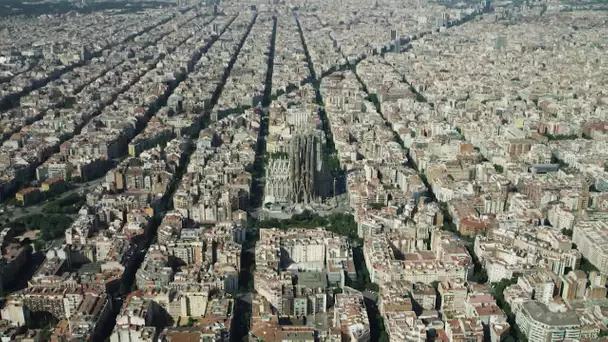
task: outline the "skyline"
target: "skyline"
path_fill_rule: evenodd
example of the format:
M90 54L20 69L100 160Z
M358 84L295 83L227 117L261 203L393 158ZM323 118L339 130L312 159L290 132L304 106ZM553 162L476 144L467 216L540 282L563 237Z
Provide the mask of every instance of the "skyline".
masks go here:
M608 247L608 112L605 3L594 1L425 1L421 0L269 1L85 1L6 4L0 22L0 84L0 249L0 338L25 341L290 341L531 341L558 340L603 341L608 334Z

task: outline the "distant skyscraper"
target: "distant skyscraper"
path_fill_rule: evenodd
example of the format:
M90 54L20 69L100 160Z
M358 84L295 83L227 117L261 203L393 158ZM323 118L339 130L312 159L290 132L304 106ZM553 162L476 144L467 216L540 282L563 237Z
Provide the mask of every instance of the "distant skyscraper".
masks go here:
M501 36L496 39L496 49L501 50L506 48L507 44L507 40L506 38Z
M441 28L445 26L444 19L444 17L442 16L438 17L436 17L436 28Z
M81 60L85 61L86 60L89 58L90 54L86 46L83 45L81 48L80 55Z
M485 0L484 3L484 12L491 12L491 0Z

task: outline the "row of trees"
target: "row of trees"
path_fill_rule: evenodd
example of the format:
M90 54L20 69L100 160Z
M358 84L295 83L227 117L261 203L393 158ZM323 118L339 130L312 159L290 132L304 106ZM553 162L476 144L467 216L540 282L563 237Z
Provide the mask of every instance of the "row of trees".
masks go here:
M569 140L574 140L579 138L579 136L578 135L574 134L566 135L555 135L548 133L543 133L543 136L547 137L550 141ZM592 139L592 138L584 134L583 133L580 137L584 138L585 139Z
M357 247L353 249L353 259L355 267L357 271L357 277L354 281L347 277L346 280L346 285L360 291L366 291L366 290L378 292L380 287L376 284L371 282L369 272L366 266L364 258L363 251L361 247Z
M77 193L72 193L72 194L48 203L44 206L42 210L44 213L55 214L76 214L81 208L85 203L85 198Z
M440 207L443 217L443 225L442 229L450 232L457 236L460 240L466 241L466 247L473 260L474 264L474 272L471 278L467 280L472 281L479 283L485 283L488 281L488 277L487 272L484 268L474 251L474 238L469 236L463 235L459 232L456 226L453 222L452 218L448 211L446 203L441 202Z
M295 214L289 219L284 220L274 219L265 220L260 222L260 227L265 228L276 228L284 230L292 228L313 228L322 227L336 234L347 237L353 241L358 240L357 225L353 216L349 214L339 213L333 214L326 217L313 213L309 210L305 210L300 214Z
M528 341L526 335L521 332L515 321L515 314L511 310L510 305L505 301L504 296L504 292L505 288L509 286L517 283L516 277L511 279L503 279L497 283L493 283L492 291L492 295L496 300L497 305L502 309L507 317L507 320L510 325L510 329L509 334L504 341L519 341L526 342Z

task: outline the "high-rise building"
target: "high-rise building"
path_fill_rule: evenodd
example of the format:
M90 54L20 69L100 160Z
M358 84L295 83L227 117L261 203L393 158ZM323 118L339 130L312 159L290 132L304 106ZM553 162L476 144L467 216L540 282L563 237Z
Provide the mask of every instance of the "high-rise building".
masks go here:
M502 50L506 49L507 45L507 38L503 36L501 36L496 38L496 49L501 50Z
M484 2L483 0L484 12L491 12L492 10L491 0L485 0Z
M444 26L443 19L442 17L437 17L435 18L436 22L436 28L440 28Z
M400 52L401 48L401 41L400 37L399 37L396 29L391 29L390 34L390 40L395 47L395 52Z

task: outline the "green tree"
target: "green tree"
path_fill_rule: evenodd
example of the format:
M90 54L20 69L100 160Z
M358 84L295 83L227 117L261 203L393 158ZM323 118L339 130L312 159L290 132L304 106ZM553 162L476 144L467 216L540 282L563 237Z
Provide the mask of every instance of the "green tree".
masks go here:
M510 325L510 332L509 330L510 337L516 341L526 342L527 340L526 336L521 331L517 325L515 321L515 316L511 310L510 305L505 301L504 296L504 292L505 288L518 282L516 278L511 279L503 279L497 283L493 283L492 294L495 299L497 304L504 312L507 317L507 320Z
M62 236L67 228L69 228L73 221L69 216L61 214L34 214L19 218L14 223L17 229L21 228L27 230L40 230L39 238L45 241L50 241L58 238Z
M373 203L369 206L373 209L376 210L380 210L384 207L386 207L383 204L379 203Z
M69 195L58 199L48 203L44 206L42 211L45 213L66 214L74 214L78 212L82 207L85 203L85 198L77 193L73 193Z
M598 268L590 262L589 261L587 258L583 257L581 258L580 269L588 273L592 271L598 271Z

